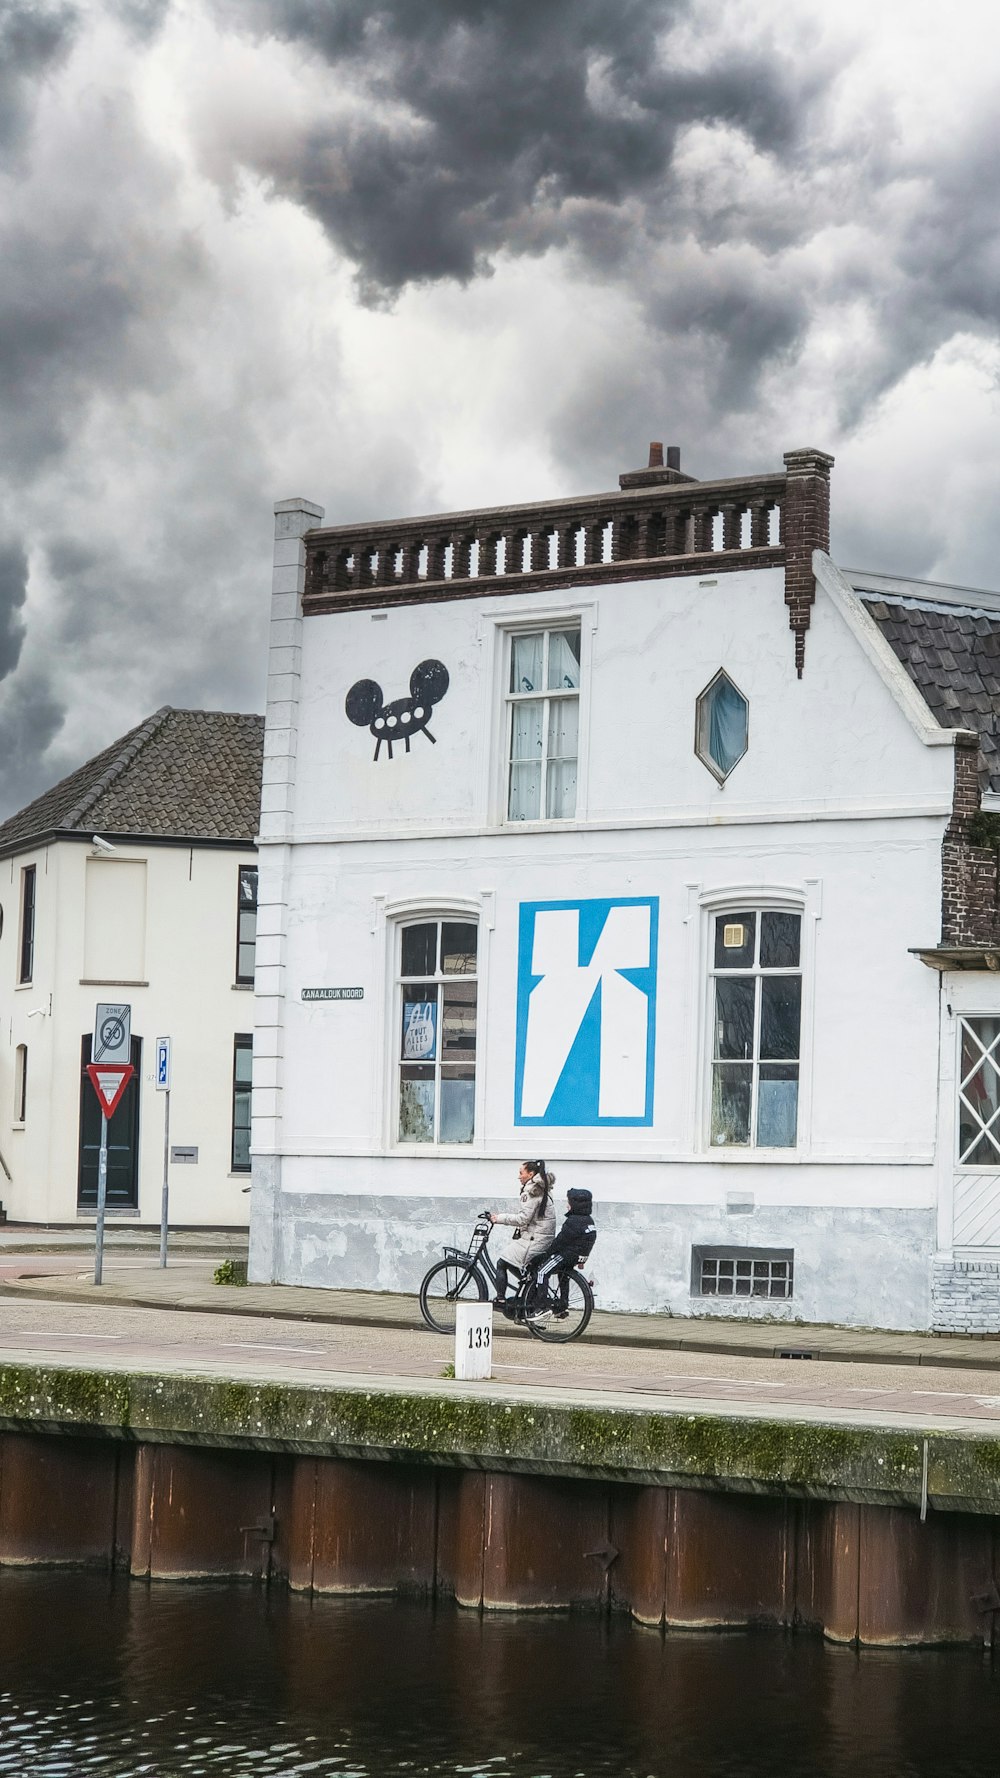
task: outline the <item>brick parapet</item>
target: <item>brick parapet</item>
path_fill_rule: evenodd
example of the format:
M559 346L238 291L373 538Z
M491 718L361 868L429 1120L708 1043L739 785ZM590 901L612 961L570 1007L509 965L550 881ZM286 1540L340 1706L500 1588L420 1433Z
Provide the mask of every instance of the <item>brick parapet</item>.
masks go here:
M733 570L783 567L790 624L796 636L796 663L801 673L803 639L815 593L812 552L829 546L829 476L833 458L812 449L787 452L784 472L710 482L682 478L651 482L623 476L620 490L575 499L448 513L410 519L312 530L306 539L305 615L446 600L683 575L706 577ZM772 536L772 515L778 513L778 536Z

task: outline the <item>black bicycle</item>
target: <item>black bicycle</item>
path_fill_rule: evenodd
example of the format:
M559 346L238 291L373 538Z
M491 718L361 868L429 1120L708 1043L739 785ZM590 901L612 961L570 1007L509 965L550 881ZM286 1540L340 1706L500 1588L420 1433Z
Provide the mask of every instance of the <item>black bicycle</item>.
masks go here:
M423 1320L435 1332L454 1335L457 1302L484 1301L497 1290L496 1270L487 1250L492 1224L486 1211L478 1215L467 1251L445 1246L443 1259L430 1267L419 1288L419 1303ZM580 1271L571 1268L563 1280L558 1267L539 1283L530 1268L522 1273L517 1289L504 1305L504 1315L526 1327L539 1340L562 1343L578 1338L585 1331L593 1310L593 1296L590 1284ZM568 1284L568 1293L563 1307L563 1290Z

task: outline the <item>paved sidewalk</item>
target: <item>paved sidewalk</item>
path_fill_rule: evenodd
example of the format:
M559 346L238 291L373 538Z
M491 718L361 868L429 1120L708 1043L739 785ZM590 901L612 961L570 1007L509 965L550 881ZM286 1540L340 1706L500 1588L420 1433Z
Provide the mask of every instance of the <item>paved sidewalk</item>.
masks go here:
M91 1271L67 1273L62 1260L57 1275L37 1276L44 1262L26 1254L21 1262L5 1261L0 1268L0 1322L3 1297L33 1298L53 1302L155 1308L345 1326L414 1330L423 1326L415 1296L276 1285L218 1286L211 1277L217 1260L186 1258L161 1270L151 1258L131 1259L115 1254L106 1259L104 1284L95 1288ZM597 1310L582 1344L590 1345L782 1359L813 1358L855 1363L919 1365L951 1369L1000 1370L1000 1337L977 1339L824 1326L617 1313ZM497 1335L518 1337L519 1331L498 1320Z

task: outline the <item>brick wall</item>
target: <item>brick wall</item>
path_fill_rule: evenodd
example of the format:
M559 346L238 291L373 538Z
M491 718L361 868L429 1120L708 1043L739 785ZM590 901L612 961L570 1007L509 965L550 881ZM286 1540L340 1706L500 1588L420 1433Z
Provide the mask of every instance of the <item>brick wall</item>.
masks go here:
M798 677L803 676L805 639L815 598L815 584L812 562L813 550L829 553L830 475L833 457L813 449L800 449L784 453L786 480L782 538L785 548L785 601L789 611L789 625L795 636L795 660Z
M969 837L970 822L980 811L979 761L977 741L959 739L954 750L954 784L952 817L942 843L942 944L958 946L1000 946L1000 881L998 877L998 852L993 846L973 844Z
M955 1260L941 1258L934 1261L932 1275L932 1330L938 1332L978 1335L1000 1334L1000 1262Z

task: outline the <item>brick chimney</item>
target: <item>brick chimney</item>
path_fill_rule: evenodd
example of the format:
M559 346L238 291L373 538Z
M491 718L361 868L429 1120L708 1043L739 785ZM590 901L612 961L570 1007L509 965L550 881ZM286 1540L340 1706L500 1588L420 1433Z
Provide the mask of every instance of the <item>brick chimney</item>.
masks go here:
M676 445L667 446L665 466L663 442L654 441L649 444L648 466L644 469L624 473L619 476L619 488L626 489L694 482L697 478L680 472L680 447Z

